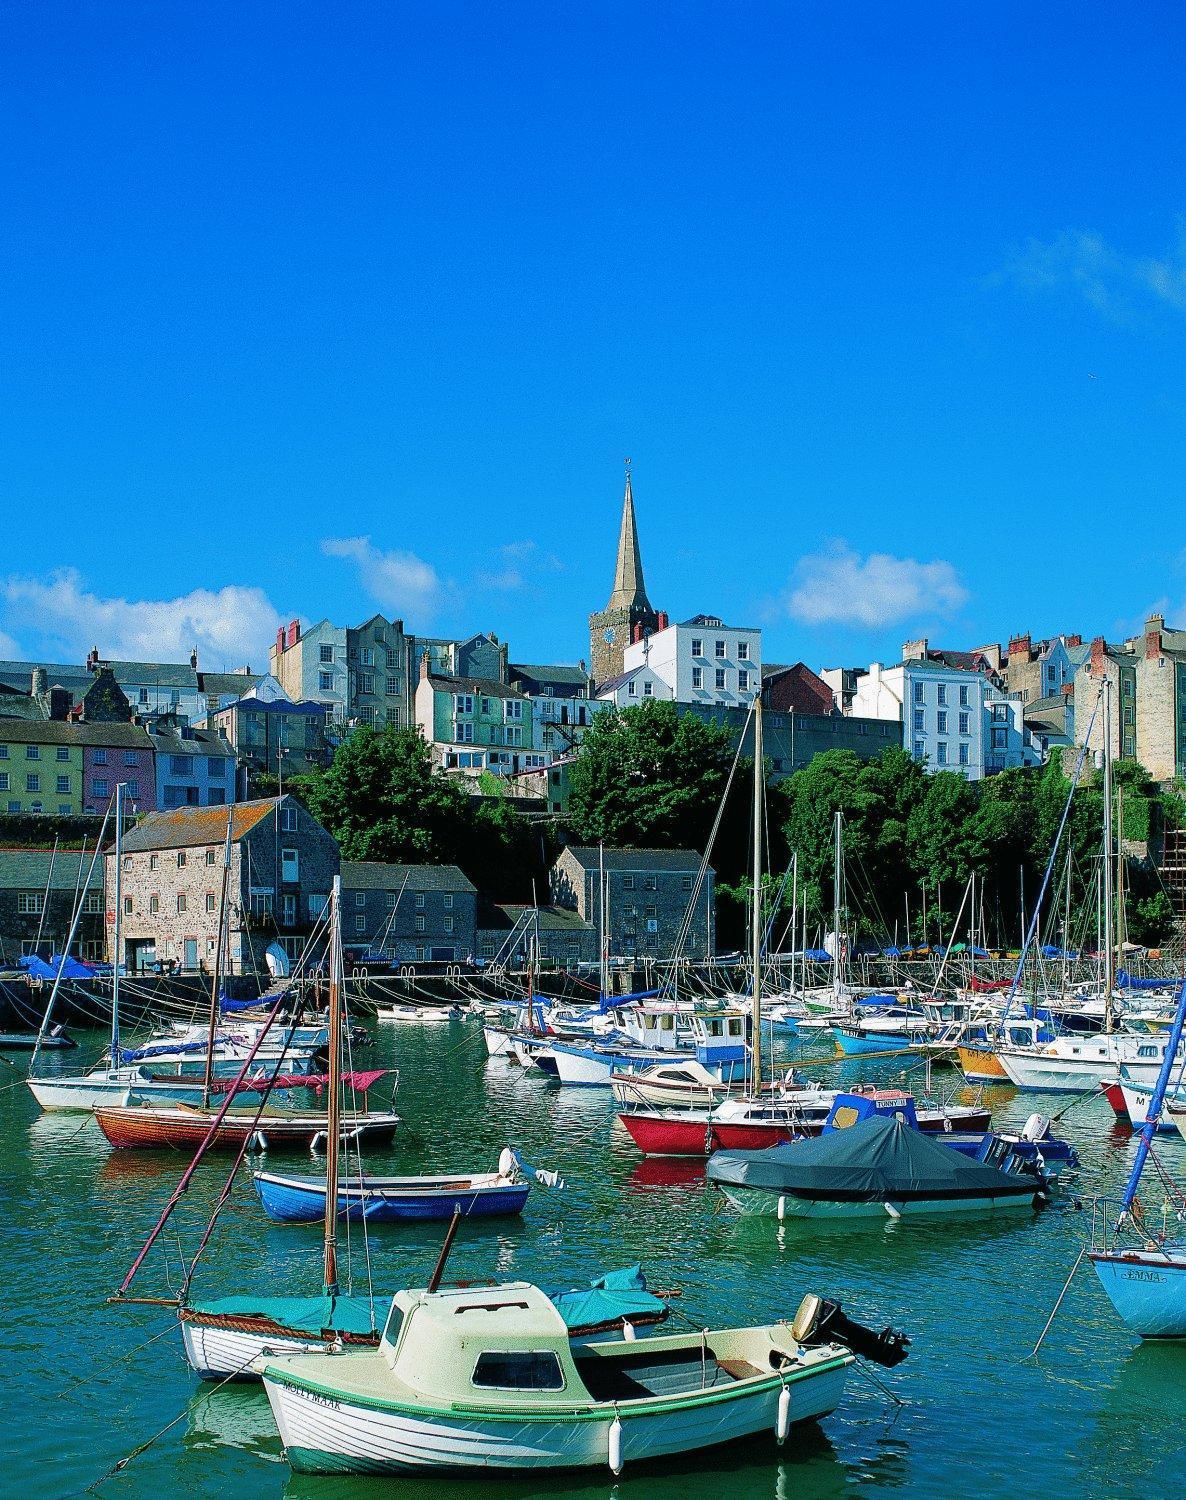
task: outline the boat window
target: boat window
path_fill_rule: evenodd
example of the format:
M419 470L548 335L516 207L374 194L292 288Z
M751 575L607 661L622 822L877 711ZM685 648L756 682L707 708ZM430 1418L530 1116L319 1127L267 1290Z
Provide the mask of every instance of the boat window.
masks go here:
M383 1337L393 1350L398 1343L404 1319L404 1314L393 1299L384 1330Z
M472 1384L477 1387L499 1389L541 1391L556 1391L564 1388L563 1374L557 1356L551 1352L506 1353L502 1352L487 1352L479 1356L472 1375Z
M1148 1046L1142 1046L1138 1048L1138 1055L1142 1057L1155 1057L1159 1056L1159 1049L1154 1046L1150 1045Z

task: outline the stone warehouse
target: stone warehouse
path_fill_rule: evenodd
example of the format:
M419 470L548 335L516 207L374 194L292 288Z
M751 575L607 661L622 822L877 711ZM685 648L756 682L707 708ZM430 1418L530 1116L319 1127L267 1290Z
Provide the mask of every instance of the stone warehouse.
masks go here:
M64 949L79 895L83 902L77 937L72 951L85 959L102 960L105 954L103 882L104 870L102 857L92 864L93 844L90 850L0 848L0 967L14 966L20 957L35 952L45 958Z
M557 906L570 908L600 933L603 902L611 954L666 958L680 956L699 960L712 955L715 945L715 874L709 866L700 881L701 856L692 850L603 849L573 846L561 851L551 871L552 898Z
M131 973L162 965L190 971L211 971L215 959L225 843L230 822L230 875L228 889L228 973L268 973L267 949L279 947L291 961L300 955L312 926L323 910L340 863L336 840L298 803L288 796L216 808L184 808L152 814L124 837L122 883L122 958ZM109 953L114 949L115 854L108 852L106 877L109 896L107 915Z
M475 954L477 890L456 865L410 865L363 861L342 861L343 942L358 962L358 950L380 954L396 962L465 961Z

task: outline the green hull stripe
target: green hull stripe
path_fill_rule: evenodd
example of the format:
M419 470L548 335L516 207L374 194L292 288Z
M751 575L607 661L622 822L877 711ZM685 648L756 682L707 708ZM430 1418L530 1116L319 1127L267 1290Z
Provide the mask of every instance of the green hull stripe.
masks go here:
M476 1419L519 1423L563 1417L576 1421L599 1421L613 1415L621 1417L663 1415L764 1393L852 1364L852 1355L838 1356L807 1369L716 1387L674 1398L645 1398L632 1401L575 1406L543 1405L513 1410L458 1403L445 1407L403 1403L347 1391L306 1379L297 1379L269 1365L263 1371L264 1377L292 1390L328 1397L360 1409L398 1413L415 1418Z

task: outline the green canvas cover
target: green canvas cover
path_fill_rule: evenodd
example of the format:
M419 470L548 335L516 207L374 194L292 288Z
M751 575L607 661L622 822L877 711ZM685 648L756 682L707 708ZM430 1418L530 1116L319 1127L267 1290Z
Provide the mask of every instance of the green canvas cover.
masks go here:
M371 1302L363 1297L317 1295L308 1297L235 1295L190 1302L191 1311L213 1316L266 1318L283 1327L316 1335L328 1330L364 1337L376 1331ZM387 1303L386 1299L375 1310L381 1325Z
M590 1282L589 1287L550 1292L550 1297L569 1329L596 1327L626 1319L643 1318L652 1319L664 1317L667 1310L664 1302L646 1290L646 1281L640 1267L636 1266L606 1273Z
M707 1175L714 1181L825 1202L875 1202L1035 1195L1040 1185L1035 1176L1007 1173L994 1165L973 1160L889 1115L876 1115L846 1129L826 1132L822 1136L764 1150L717 1154L710 1158Z

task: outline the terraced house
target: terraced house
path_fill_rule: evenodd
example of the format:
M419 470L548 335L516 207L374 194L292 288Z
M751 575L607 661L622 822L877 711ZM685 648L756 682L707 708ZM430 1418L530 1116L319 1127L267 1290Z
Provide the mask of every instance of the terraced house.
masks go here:
M446 769L478 774L486 770L502 777L545 764L547 758L535 748L533 702L525 693L495 680L432 675L427 654L422 660L420 678L415 698L416 722L427 742L432 746L435 761Z

